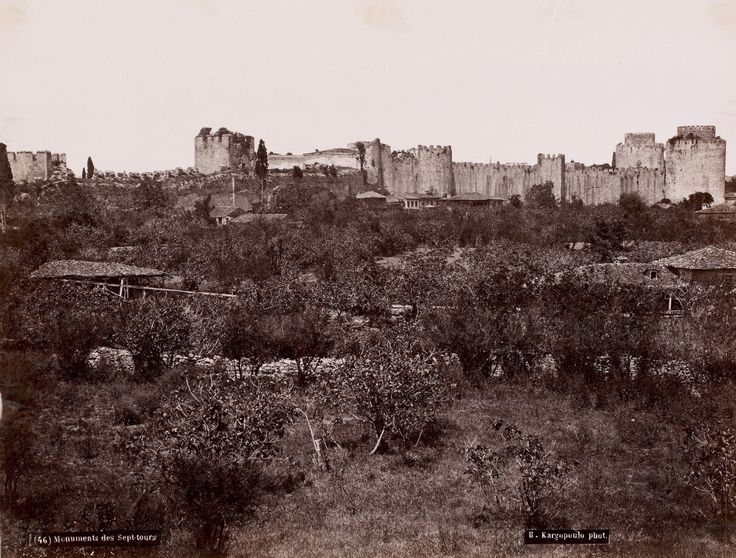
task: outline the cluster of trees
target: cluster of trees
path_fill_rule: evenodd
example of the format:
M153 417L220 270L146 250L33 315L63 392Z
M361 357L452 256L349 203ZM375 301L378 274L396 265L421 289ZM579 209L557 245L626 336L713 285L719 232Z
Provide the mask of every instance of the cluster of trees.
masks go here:
M617 206L556 205L550 185L535 188L528 201L497 210L374 213L313 182L301 190L296 183L276 193L274 203L291 214L288 220L216 228L207 222L207 202L190 214L176 210L172 193L151 182L141 184L116 208L74 184L46 197L55 210L32 215L21 230L5 233L0 244L0 335L16 356L6 380L29 410L26 420L0 434L5 487L3 505L17 521L37 520L61 529L76 521L85 526L149 526L154 519L173 529L185 518L195 546L222 555L233 524L248 517L258 504L294 489L303 473L284 449L282 439L300 424L307 436L315 474L328 474L337 455L369 456L384 452L407 453L439 436L436 422L464 390L491 389L500 383L543 386L552 393L577 397L581 407L610 408L620 404L665 405L673 390L712 393L736 380L736 352L729 340L733 329L734 292L694 287L677 294L685 313L678 320L664 317L665 293L638 287L588 283L559 271L619 253L625 239L709 241L726 239L733 225L695 223L691 207L650 208L628 195ZM488 505L514 506L530 526L549 525L555 513L558 495L570 481L569 464L554 456L538 436L499 422L500 450L478 444L465 450L468 473L486 491ZM191 289L223 290L238 298L155 296L126 302L100 291L26 281L27 272L50 258L96 259L118 244L140 247L128 262L166 270ZM704 498L703 510L725 517L734 507L733 429L695 423L688 444L689 468L680 479ZM134 370L91 368L88 353L100 345L128 350ZM177 363L176 355L191 354L231 359L234 366L199 369ZM293 361L296 371L284 376L263 375L264 364L281 359ZM584 239L593 243L592 255L573 254L560 248L562 242ZM76 488L92 467L107 481L81 495ZM116 418L99 418L98 394L108 393ZM94 391L89 410L80 410L71 395ZM61 429L74 420L77 439L64 446ZM114 421L114 442L103 443L101 423ZM398 266L379 266L376 258L405 254ZM409 309L401 319L390 316L392 303ZM454 248L474 247L458 256Z
M295 471L276 477L267 465L282 459L285 430L304 423L316 471L329 472L335 455L342 455L346 428L365 432L364 445L353 446L361 453L406 452L438 436L432 425L457 396L457 385L491 386L498 382L545 385L553 392L578 396L581 406L611 408L628 403L666 406L674 385L707 393L734 381L736 355L730 343L712 344L706 340L730 335L734 294L702 288L681 294L686 313L679 321L662 317L663 296L648 290L588 284L544 272L540 260L527 265L516 255L480 250L456 264L441 263L436 254L416 255L383 285L382 301L363 302L375 289L330 283L277 280L254 283L235 300L184 298L151 298L130 302L81 289L24 286L9 306L18 349L25 354L54 354L58 378L35 392L48 399L24 433L66 420L58 380L73 386L125 385L125 391L144 388L132 403L138 410L121 414L124 426L111 450L100 449L92 428L71 455L44 434L23 442L20 431L3 434L3 455L11 511L21 517L70 494L33 488L47 485L51 459L74 481L70 468L78 458L86 462L105 458L111 477L122 454L136 475L143 494L164 488L165 503L147 499L122 511L118 495L99 493L84 506L114 506L130 526L155 512L166 518L186 517L196 546L224 553L231 526L248 517L258 503L292 489ZM498 430L506 445L502 451L479 445L467 449L468 471L488 495L488 504L517 508L530 526L550 525L563 487L570 481L568 464L554 457L536 435L506 425ZM732 486L733 456L717 448L730 446L729 428L705 431L693 426L691 470L682 472L682 483L696 491L711 487L702 508L707 513L729 513L734 499L713 484L715 479ZM86 354L99 344L129 349L135 368L133 372L89 370ZM236 369L195 369L177 364L173 355L197 351L236 359ZM261 375L263 363L286 357L296 362L296 372L283 377ZM354 327L351 314L380 307L370 328ZM403 302L413 309L404 319L391 320L385 310L389 301ZM686 364L691 374L681 378L665 370L673 362ZM49 516L50 525L63 518ZM151 390L158 405L150 405Z

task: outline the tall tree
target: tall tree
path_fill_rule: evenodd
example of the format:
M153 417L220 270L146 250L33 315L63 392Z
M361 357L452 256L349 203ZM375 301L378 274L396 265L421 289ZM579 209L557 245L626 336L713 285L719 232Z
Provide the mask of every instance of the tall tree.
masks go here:
M83 168L81 177L83 181L84 180L86 179L86 170L87 169Z
M6 232L6 213L8 205L11 203L14 192L14 186L13 177L7 154L7 148L4 143L0 143L0 228L3 234Z
M264 203L264 193L265 185L268 173L268 153L263 139L260 138L256 156L255 173L261 180L261 194L260 199L261 210L263 213Z
M364 142L356 142L357 153L357 157L362 177L363 185L367 184L367 174L365 170L366 156L366 148ZM352 197L351 185L349 184L350 189L349 194Z
M92 157L88 157L87 162L87 178L92 179L94 175L95 169L93 162L91 158Z

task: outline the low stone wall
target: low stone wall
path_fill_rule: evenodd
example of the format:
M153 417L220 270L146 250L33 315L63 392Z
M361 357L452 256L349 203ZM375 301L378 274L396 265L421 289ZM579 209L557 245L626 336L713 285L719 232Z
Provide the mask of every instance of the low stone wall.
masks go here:
M104 347L99 347L91 352L88 358L88 364L92 370L103 370L103 368L114 368L127 374L133 374L135 369L131 353L127 350ZM229 359L220 356L210 357L195 355L175 355L174 360L174 365L191 365L205 368L221 366L230 374L234 376L238 374L239 369L237 360ZM259 371L260 375L276 376L297 375L297 363L292 359L281 359L264 364ZM344 358L322 358L317 368L320 371L328 371L335 370L344 363ZM247 372L250 364L248 359L243 359L241 363L243 370Z

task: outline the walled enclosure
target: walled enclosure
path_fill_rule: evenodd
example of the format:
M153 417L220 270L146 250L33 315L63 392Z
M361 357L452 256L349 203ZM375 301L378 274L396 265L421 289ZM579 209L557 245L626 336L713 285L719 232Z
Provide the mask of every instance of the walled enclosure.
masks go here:
M418 146L409 150L395 151L378 139L363 142L366 148L365 166L371 183L394 194L415 193L431 193L443 196L475 192L497 197L519 196L524 200L533 185L552 182L555 198L567 201L578 199L587 204L617 203L621 194L630 192L637 193L650 205L666 198L678 201L697 191L710 192L717 204L724 200L725 176L725 141L715 135L715 126L679 126L678 134L664 145L656 142L654 133L626 133L623 142L616 146L613 165L585 165L574 162L566 163L566 156L538 154L536 163L491 163L453 162L451 146ZM206 127L196 138L196 165L199 172L209 174L233 167L239 161L252 162L252 137L220 131L212 136ZM270 169L282 169L326 165L359 170L357 142L346 147L297 155L270 154ZM244 147L239 138L246 138Z

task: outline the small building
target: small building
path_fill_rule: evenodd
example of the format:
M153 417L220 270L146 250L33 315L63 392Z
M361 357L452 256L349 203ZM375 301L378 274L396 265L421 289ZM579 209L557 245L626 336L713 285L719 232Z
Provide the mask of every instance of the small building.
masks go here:
M386 205L388 209L402 209L403 203L401 199L395 196L390 195L386 197Z
M666 310L670 312L682 309L678 296L687 285L686 281L679 277L664 265L655 263L624 262L626 263L602 263L585 265L568 272L557 273L557 278L561 277L565 273L572 273L578 280L596 284L614 284L635 286L659 290L664 293L666 302Z
M401 193L403 194L396 194L396 197L401 200L403 209L408 209L412 210L419 209L429 209L438 207L441 197L435 194Z
M679 277L687 281L694 281L712 284L736 285L736 252L712 246L706 247L679 255L657 260L651 263L665 266Z
M211 219L215 220L217 227L227 225L230 221L247 213L245 210L239 207L227 206L217 206L212 209L209 215Z
M471 192L467 193L461 194L442 199L442 202L448 206L448 208L459 207L501 207L506 201L506 199L501 197L494 197L489 195L476 192Z
M723 203L710 207L706 207L694 213L700 221L719 221L732 222L736 221L736 206L730 203Z
M145 268L113 262L106 262L71 260L58 260L45 263L30 274L30 278L40 280L55 280L85 284L104 289L124 299L130 298L130 287L139 285L146 280L166 276L164 272L155 269Z
M356 200L364 206L370 208L386 208L387 196L374 191L368 191L360 193L355 196Z

